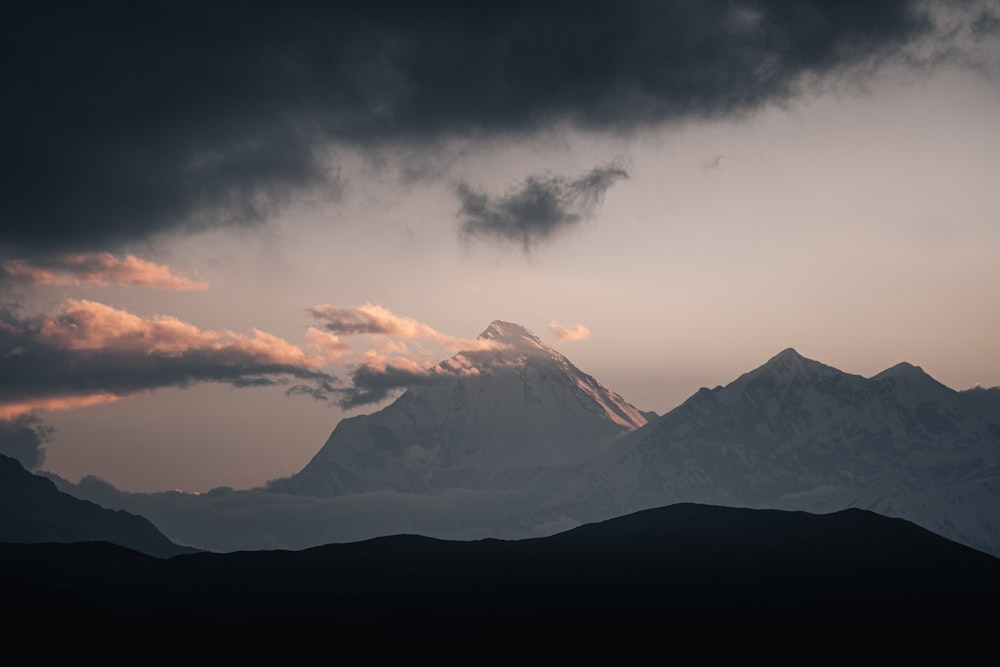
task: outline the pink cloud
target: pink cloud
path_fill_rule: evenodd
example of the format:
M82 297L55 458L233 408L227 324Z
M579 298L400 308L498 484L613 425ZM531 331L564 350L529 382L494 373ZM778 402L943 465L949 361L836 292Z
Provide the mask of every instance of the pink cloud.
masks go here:
M564 325L553 320L548 325L548 329L557 340L562 341L578 341L587 339L590 335L590 330L582 324Z
M220 331L202 330L175 317L158 315L147 318L97 302L78 299L68 299L66 308L58 314L43 321L38 331L38 340L47 346L73 350L110 350L139 352L151 355L178 356L190 351L206 351L216 353L238 353L263 362L318 367L323 365L323 359L308 354L299 347L280 338L254 328L250 337L227 330Z
M311 348L321 350L325 355L328 361L333 362L339 361L343 357L351 351L350 345L335 335L310 326L306 332L306 338Z
M13 310L0 308L0 418L9 419L38 410L67 410L113 401L165 387L184 387L196 382L223 382L238 387L284 384L292 377L308 382L325 392L336 380L321 369L336 346L335 337L317 330L309 342L328 354L313 354L292 343L258 329L242 334L227 330L204 330L174 317L160 315L144 317L97 302L71 298L56 314L21 318Z
M398 315L380 305L368 303L354 308L335 308L329 305L323 305L307 308L307 312L320 321L328 331L341 335L381 335L404 340L425 340L437 343L455 351L463 350L470 351L497 349L501 345L495 341L482 339L469 339L451 336L415 319Z
M207 289L207 284L187 277L169 267L144 260L130 254L120 259L108 252L67 254L41 260L10 259L0 264L0 280L41 285L79 285L86 284L104 286L113 284L143 286L161 289L185 291Z
M93 393L95 394L60 397L42 397L19 402L15 401L5 402L0 402L0 420L8 421L31 414L37 410L48 410L57 411L78 409L94 405L113 402L124 397L107 393Z

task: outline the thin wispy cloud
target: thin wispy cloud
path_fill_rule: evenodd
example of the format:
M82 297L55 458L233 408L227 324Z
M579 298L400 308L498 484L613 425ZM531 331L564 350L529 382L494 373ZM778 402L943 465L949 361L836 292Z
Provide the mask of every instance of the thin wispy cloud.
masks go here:
M548 325L548 329L555 338L560 341L578 341L585 340L590 337L591 332L587 327L581 324L565 325L553 320Z
M702 171L707 172L710 170L714 170L721 169L722 165L722 160L726 156L722 154L718 154L704 161L702 165Z
M106 252L98 253L67 253L31 259L10 259L0 262L0 283L43 285L93 285L102 286L113 285L140 286L168 290L186 291L207 289L207 283L192 279L170 267L144 260L130 254L120 258Z
M368 303L354 308L338 308L328 305L319 305L305 309L309 314L319 321L325 330L337 335L375 335L404 340L422 340L434 342L454 351L492 349L498 345L492 341L451 336L415 319L399 315L380 305Z
M458 183L455 191L460 202L459 221L459 234L462 239L482 239L519 244L527 254L539 242L549 240L564 231L590 219L606 193L617 181L628 178L628 172L617 162L595 168L575 179L546 174L528 176L521 185L500 196L487 194L465 183Z
M322 370L325 359L271 334L253 328L250 334L205 330L170 316L144 317L94 301L70 299L57 313L24 317L12 307L0 307L0 349L7 351L0 358L0 419L13 419L40 410L64 410L113 401L167 387L182 387L201 382L219 382L239 387L285 384L293 377L323 387L333 384L334 378Z

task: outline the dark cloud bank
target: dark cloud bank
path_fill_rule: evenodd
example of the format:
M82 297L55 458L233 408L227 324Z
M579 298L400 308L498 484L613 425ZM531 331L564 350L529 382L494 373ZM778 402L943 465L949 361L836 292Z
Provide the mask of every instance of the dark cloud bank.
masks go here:
M798 95L804 84L865 70L934 30L920 3L905 1L738 0L657 2L575 2L433 3L386 2L290 3L19 3L7 8L2 32L6 69L5 100L0 115L4 130L0 244L20 253L104 249L161 231L258 222L304 187L339 188L328 164L330 146L427 148L444 139L516 136L561 123L594 131L627 132L676 119L738 116ZM505 223L505 212L546 183L535 180L524 191L493 202L467 187L461 193L467 231L523 241L523 232ZM566 215L555 213L539 229L557 227ZM975 24L980 31L990 30L992 14Z

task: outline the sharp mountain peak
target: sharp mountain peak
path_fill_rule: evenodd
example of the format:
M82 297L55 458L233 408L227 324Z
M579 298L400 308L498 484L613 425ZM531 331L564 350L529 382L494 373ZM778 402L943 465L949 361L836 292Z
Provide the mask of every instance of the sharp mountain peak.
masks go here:
M920 366L916 366L906 362L901 362L873 376L872 380L881 380L897 378L916 377L930 377Z
M496 340L500 342L515 341L526 339L532 340L540 342L540 339L528 328L516 323L508 322L499 319L492 321L488 327L477 337L480 339L487 339Z
M820 362L803 356L794 348L788 347L769 359L767 362L757 369L759 371L772 371L784 374L800 374L806 372L810 369L830 368Z
M486 340L493 341L499 344L505 349L518 355L542 356L551 356L562 358L561 354L543 342L533 331L519 324L500 320L495 320L478 336L478 340Z

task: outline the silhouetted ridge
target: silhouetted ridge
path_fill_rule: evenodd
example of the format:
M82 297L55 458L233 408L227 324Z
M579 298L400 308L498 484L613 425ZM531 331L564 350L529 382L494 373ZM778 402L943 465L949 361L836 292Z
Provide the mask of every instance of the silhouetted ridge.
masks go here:
M105 541L158 557L166 557L196 551L171 543L148 519L120 510L114 511L60 492L51 481L28 472L17 460L0 454L0 542L28 543Z
M505 641L518 629L544 630L550 639L557 630L600 631L581 645L573 631L562 652L587 651L595 642L627 652L639 645L662 648L665 635L682 648L692 640L686 630L711 631L713 640L732 641L734 634L768 632L767 641L812 647L820 635L842 646L858 641L858 631L879 640L887 630L902 628L921 641L891 644L901 653L926 650L928 642L959 643L956 652L991 641L991 634L970 634L970 624L996 618L995 601L1000 593L1000 561L904 522L857 509L824 515L679 504L588 525L549 537L517 541L489 540L457 542L402 535L294 552L269 551L181 556L165 561L135 558L89 545L0 545L0 568L17 574L5 587L5 604L15 610L44 601L46 626L88 631L95 618L120 632L160 632L164 623L179 637L218 638L220 630L238 630L244 639L293 629L339 649L371 646L358 628L392 628L393 638L408 632L425 643L431 633L448 629L449 636L434 636L433 645L461 640L472 629ZM38 620L15 614L6 630L32 629ZM711 647L697 643L698 653Z

